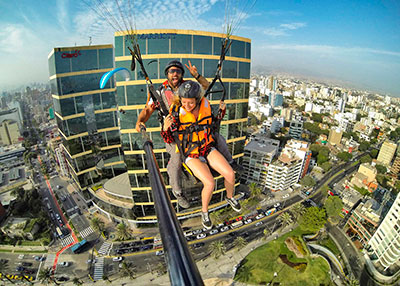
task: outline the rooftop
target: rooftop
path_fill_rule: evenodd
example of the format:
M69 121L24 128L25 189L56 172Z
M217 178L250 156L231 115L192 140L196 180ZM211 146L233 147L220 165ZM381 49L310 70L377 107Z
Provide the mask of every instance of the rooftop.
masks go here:
M277 151L279 147L279 140L278 142L278 146L271 144L266 143L268 142L261 142L254 140L252 140L246 145L245 150L262 152L265 153L269 153L272 155L277 152Z

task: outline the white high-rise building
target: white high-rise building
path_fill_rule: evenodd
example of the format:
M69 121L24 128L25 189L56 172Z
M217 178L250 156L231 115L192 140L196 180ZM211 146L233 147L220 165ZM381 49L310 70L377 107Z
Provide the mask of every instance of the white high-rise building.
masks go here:
M395 200L390 209L374 234L368 243L367 250L371 260L377 266L382 267L385 271L392 266L397 265L395 266L400 267L400 194L398 194Z
M313 103L311 102L307 102L305 106L305 112L312 112L313 110Z
M301 173L303 164L303 159L298 157L294 151L289 149L285 148L282 152L278 159L270 163L267 170L267 174L265 184L266 187L272 191L280 191L285 190L297 183L300 178Z
M267 170L268 166L278 153L279 149L279 140L272 139L268 138L264 138L256 137L249 142L244 149L243 165L244 169L243 179L248 183L254 182L262 185L265 183L266 175Z
M338 112L342 112L340 113L344 112L345 108L345 102L341 97L337 102L336 109L340 111Z

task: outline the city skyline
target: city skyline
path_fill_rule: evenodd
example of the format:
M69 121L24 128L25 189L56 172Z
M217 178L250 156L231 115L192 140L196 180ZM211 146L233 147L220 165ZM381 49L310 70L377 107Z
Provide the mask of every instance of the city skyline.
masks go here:
M331 2L327 1L301 3L303 2L280 1L278 6L268 2L257 1L253 7L246 7L241 1L230 1L234 8L239 8L243 20L234 34L252 39L252 68L277 72L284 72L349 83L353 87L369 90L400 97L400 37L394 32L400 28L400 4L393 1L378 2L374 1ZM0 8L3 12L0 22L0 59L3 66L0 83L0 91L35 82L48 82L47 56L54 47L81 46L91 44L113 44L114 29L94 11L99 8L92 6L93 10L83 2L58 0L53 6L44 1L33 4L27 1L15 3L0 2ZM160 1L133 1L134 5L143 9L135 9L136 16L135 23L137 29L170 28L223 32L225 1L203 1L171 1L167 4ZM118 15L118 8L115 1L100 1L105 4ZM235 9L231 9L232 19L236 18ZM253 1L247 3L251 6Z

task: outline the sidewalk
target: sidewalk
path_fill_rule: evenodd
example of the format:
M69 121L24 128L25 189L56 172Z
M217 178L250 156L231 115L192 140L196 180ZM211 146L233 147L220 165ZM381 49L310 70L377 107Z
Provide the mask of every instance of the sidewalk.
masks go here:
M42 252L46 252L46 254L48 250L48 246L25 246L15 245L17 246L9 245L0 245L0 249L2 250L9 251L12 253L13 253L16 251L36 251L40 253Z

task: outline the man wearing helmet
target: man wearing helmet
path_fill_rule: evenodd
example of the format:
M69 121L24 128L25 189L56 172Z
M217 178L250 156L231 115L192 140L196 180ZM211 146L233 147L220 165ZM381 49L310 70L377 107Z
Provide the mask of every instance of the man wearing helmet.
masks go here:
M169 109L173 103L175 96L178 96L178 90L181 84L184 82L183 77L185 70L181 62L177 60L171 60L166 66L164 71L167 79L158 90L159 91L164 102ZM182 191L181 184L180 184L182 172L182 163L180 154L176 153L176 147L175 143L167 144L166 145L166 150L170 155L170 160L167 166L167 171L174 196L176 197L180 206L187 209L190 206L188 201ZM145 124L153 113L159 106L158 102L154 103L152 99L149 95L145 108L140 113L136 125L136 130L140 133L140 126ZM191 74L201 85L203 89L207 89L209 85L208 81L198 73L196 66L192 65L189 60L189 65L185 64ZM222 136L218 136L217 141L218 142L217 147L229 162L233 162L232 157L229 151L224 138Z

